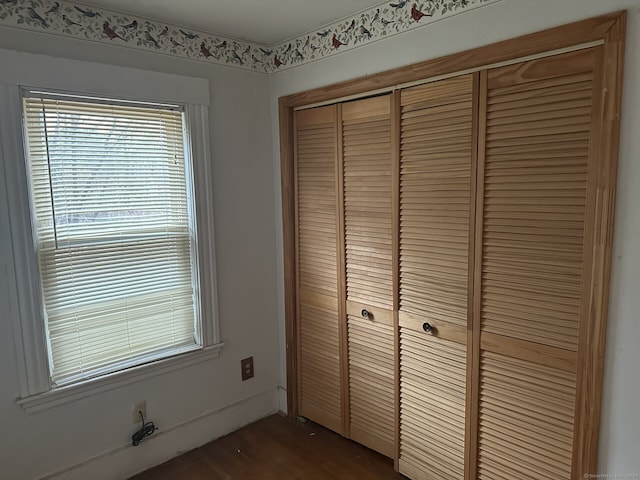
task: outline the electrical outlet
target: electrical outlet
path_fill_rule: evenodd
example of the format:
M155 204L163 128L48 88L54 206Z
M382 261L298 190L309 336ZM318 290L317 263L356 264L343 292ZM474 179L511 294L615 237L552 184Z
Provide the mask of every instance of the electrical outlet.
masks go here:
M249 357L242 360L241 361L242 377L242 381L244 381L253 377L254 377L254 370L253 357Z
M133 424L137 424L141 423L142 420L140 416L140 411L146 420L147 416L146 409L146 401L143 400L138 402L133 406L132 410L132 414Z

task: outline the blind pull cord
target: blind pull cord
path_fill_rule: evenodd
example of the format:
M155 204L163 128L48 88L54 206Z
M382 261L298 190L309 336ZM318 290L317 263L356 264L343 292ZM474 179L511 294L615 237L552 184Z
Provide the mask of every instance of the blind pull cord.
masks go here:
M49 183L49 188L51 201L52 215L53 224L54 240L55 249L58 250L58 241L57 232L56 215L53 189L52 182L51 162L50 153L48 132L47 121L47 117L45 108L44 103L44 99L41 99L45 141L47 158L48 175Z

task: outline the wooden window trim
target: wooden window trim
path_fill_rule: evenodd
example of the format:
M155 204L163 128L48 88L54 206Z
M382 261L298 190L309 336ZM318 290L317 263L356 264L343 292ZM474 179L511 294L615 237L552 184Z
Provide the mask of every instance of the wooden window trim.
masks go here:
M575 445L573 470L580 474L596 472L597 465L601 402L609 293L618 153L626 15L626 11L618 11L470 50L430 60L372 75L290 95L279 98L279 119L283 228L285 316L288 415L296 417L298 404L296 303L295 194L293 112L295 108L317 103L335 101L347 97L464 71L593 42L601 42L604 46L601 62L603 66L602 95L596 99L600 115L593 121L598 135L592 141L600 173L591 193L596 196L592 265L590 283L585 287L589 292L589 319L580 340L586 347L578 365L578 402L574 437Z

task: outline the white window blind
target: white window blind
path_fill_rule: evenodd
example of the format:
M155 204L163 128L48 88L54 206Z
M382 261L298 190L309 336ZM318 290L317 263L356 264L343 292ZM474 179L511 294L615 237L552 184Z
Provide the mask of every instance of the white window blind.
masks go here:
M178 107L120 102L29 92L24 96L24 115L36 239L48 338L52 383L61 385L112 372L196 348L201 346L194 218L190 159L185 150L183 111Z

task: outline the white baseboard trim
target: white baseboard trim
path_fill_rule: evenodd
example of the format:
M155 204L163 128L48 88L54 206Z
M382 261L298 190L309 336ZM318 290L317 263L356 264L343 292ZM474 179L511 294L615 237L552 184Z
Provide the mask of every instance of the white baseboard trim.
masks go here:
M132 447L130 444L116 448L59 471L40 478L39 480L123 480L177 456L236 430L248 424L279 411L279 389L275 387L213 411L207 412L199 416L168 428L164 428L148 438L138 447Z

